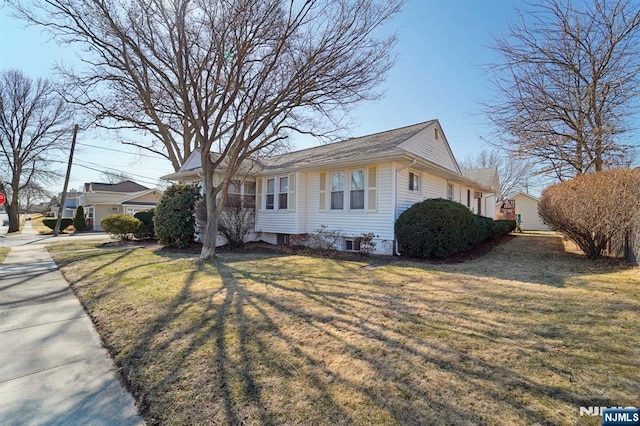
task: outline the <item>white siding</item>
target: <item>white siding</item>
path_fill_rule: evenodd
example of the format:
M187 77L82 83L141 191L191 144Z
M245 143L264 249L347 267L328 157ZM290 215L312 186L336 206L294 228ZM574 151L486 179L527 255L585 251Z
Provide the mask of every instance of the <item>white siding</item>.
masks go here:
M445 136L438 123L435 123L417 133L398 146L407 151L459 174L459 172ZM438 132L438 139L435 138L436 128Z
M288 176L288 174L272 175L262 175L262 191L256 191L261 192L263 199L260 204L256 200L257 205L261 205L262 209L256 212L256 231L268 233L297 234L303 233L300 227L300 217L304 215L304 211L298 212L299 203L304 203L304 198L299 195L301 184L300 180L304 182L304 178L300 178L301 173L295 173L295 190L296 194L293 201L296 207L295 210L289 209L279 209L267 210L265 201L267 180L273 178L275 179L275 198L277 204L278 192L278 178ZM290 189L292 181L290 177Z
M516 201L516 215L521 214L521 228L523 231L534 230L551 230L542 220L538 214L538 201L535 199L523 194L519 194L514 197Z

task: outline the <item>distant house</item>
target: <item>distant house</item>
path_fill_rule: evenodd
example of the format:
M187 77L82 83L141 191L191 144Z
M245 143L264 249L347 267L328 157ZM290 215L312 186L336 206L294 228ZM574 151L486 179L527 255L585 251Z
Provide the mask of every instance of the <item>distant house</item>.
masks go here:
M66 191L65 202L62 212L62 218L71 218L75 217L76 211L79 204L79 199L83 193L79 191L72 190L67 192ZM59 201L52 207L54 218L57 218L58 213L60 205ZM58 196L58 200L62 200L62 192Z
M400 214L415 203L430 198L446 198L462 203L475 213L491 217L495 214L495 202L489 206L481 199L499 194L499 189L478 182L464 175L460 169L438 120L431 121L276 156L252 165L252 171L239 177L228 192L238 197L255 199L255 238L274 244L288 243L289 236L310 233L322 226L339 232L343 237L337 249L357 250L353 238L366 233L374 233L376 245L375 253L391 255L394 251L394 224ZM161 178L179 182L202 182L200 153L195 151L178 171Z
M79 204L84 207L90 229L101 231L100 221L106 217L115 214L124 214L133 215L138 212L154 208L162 195L162 191L155 189L151 189L130 180L126 180L115 184L91 182L84 185L84 191L79 198Z
M516 218L519 214L521 222L520 227L523 231L535 230L538 231L546 231L552 229L547 225L546 225L538 213L538 209L539 199L523 192L520 192L509 198L515 200L515 210Z
M496 214L496 203L501 198L500 189L500 180L498 171L496 167L492 167L488 168L462 170L462 174L468 178L479 183L484 186L490 188L491 192L482 197L478 197L473 201L477 204L476 211L481 211L484 216L495 218Z

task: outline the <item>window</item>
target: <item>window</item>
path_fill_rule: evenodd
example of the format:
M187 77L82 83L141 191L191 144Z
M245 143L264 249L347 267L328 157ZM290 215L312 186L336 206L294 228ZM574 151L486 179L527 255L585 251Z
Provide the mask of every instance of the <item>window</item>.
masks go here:
M435 139L438 140L439 138L439 129L437 128L435 128L435 133L434 131Z
M340 172L336 173L331 173L331 210L342 210L344 207L344 199L345 177L345 172Z
M287 202L288 192L289 188L288 177L280 177L279 180L278 204L278 209L287 209Z
M273 178L269 178L271 179L267 179L266 201L266 209L269 210L273 210L274 208L275 186L275 179Z
M244 186L243 205L244 208L254 208L256 199L256 182L244 182Z
M347 251L360 251L360 240L357 240L349 238L344 240L344 249Z
M365 202L364 199L364 170L351 171L350 201L350 209L355 210L363 210Z
M114 212L117 213L119 211L119 207L115 206L112 206L111 208L111 212L114 213Z
M348 251L360 251L361 249L361 245L359 240L349 239L345 239L345 250Z
M468 189L467 192L467 207L471 208L471 190Z
M289 234L283 234L279 233L276 235L277 241L277 245L288 245L289 243Z
M454 196L454 185L452 184L447 184L447 199L452 200L453 200Z
M420 191L419 186L420 179L420 175L416 173L410 172L409 175L409 190L418 192Z
M241 207L241 201L242 203L241 194L241 184L239 180L234 180L230 182L228 187L226 200L225 207Z

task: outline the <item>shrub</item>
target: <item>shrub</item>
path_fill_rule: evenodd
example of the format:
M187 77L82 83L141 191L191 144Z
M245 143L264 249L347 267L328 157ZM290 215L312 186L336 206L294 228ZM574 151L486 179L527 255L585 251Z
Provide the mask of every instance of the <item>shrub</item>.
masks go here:
M200 187L197 185L171 185L164 193L155 211L154 219L155 233L160 243L165 247L183 248L187 247L193 242L196 229L196 224L194 214L195 203L202 198L200 194Z
M76 232L84 232L88 229L86 220L83 206L79 206L77 209L76 214L73 220L73 224Z
M640 169L615 169L582 175L571 180L552 185L543 191L538 208L540 216L549 225L575 242L588 258L594 260L600 257L610 241L622 240L629 231L640 210Z
M135 233L135 237L139 239L151 239L155 238L155 232L153 219L155 213L155 209L152 209L144 211L138 212L134 214L135 218L141 221L141 225L137 232Z
M493 238L498 238L507 234L515 230L516 226L515 220L494 220L492 224L493 226Z
M372 240L378 236L372 233L364 233L354 237L354 241L360 248L360 252L368 256L375 251L376 242Z
M479 221L469 209L461 204L453 201L441 199L430 199L415 204L400 215L395 224L395 231L401 251L405 256L430 258L435 257L442 258L472 248L478 239L478 233Z
M101 220L100 224L104 231L122 240L131 240L135 232L139 229L142 224L141 221L132 216L123 214L118 214L109 216Z
M243 247L245 242L245 238L255 229L255 209L243 207L240 199L230 199L222 210L219 218L218 227L218 231L227 241L230 247L236 248ZM197 203L205 204L203 200ZM205 210L205 219L206 217L206 207Z
M73 225L74 219L72 218L62 218L61 221L60 230L64 230L68 227L72 225ZM46 226L52 230L54 230L56 225L57 219L43 219L42 223Z
M494 229L493 223L494 221L490 218L479 215L476 215L475 218L477 222L478 229L477 233L476 238L473 243L474 245L488 240L494 237L493 229Z

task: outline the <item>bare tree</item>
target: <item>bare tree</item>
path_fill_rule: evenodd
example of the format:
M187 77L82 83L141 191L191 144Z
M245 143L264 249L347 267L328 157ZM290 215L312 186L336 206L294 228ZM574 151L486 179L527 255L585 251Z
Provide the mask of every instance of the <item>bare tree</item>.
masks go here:
M597 171L621 165L624 161L628 147L621 138L629 129L628 122L636 110L638 94L640 3L627 0L598 0L590 1L544 0L538 5L530 5L529 10L519 12L519 22L510 26L507 35L495 38L494 48L501 56L503 61L490 67L492 78L496 91L494 98L485 105L487 116L499 132L499 144L520 155L529 157L541 166L541 171L562 180L590 171Z
M39 183L35 181L31 181L28 185L23 188L20 193L20 202L19 204L20 208L24 208L27 213L31 211L32 205L37 201L41 200L50 199L52 195L44 186Z
M9 217L9 232L19 231L19 199L23 190L36 187L58 175L49 165L48 160L55 151L66 149L67 141L62 137L69 133L71 115L62 98L58 95L52 82L45 79L33 80L18 70L11 70L0 73L0 150L3 160L0 164L0 191L7 194L6 210Z
M500 180L500 187L501 193L497 195L499 199L513 195L520 191L526 192L533 175L533 168L529 161L521 159L510 153L503 153L498 150L483 149L483 150L474 155L469 155L460 162L460 167L464 170L487 168L493 167L497 168Z
M128 180L133 180L133 178L125 173L123 172L106 170L101 173L101 177L108 183L114 184L122 182Z
M160 142L136 145L166 156L177 170L194 148L201 151L208 222L201 260L214 257L219 214L225 202L227 188L244 161L284 143L291 131L315 134L331 131L354 103L379 96L374 90L393 63L391 53L395 36L380 36L375 33L398 11L403 0L178 0L135 0L124 2L112 0L54 0L48 1L12 0L12 4L21 16L50 30L59 41L80 43L85 46L83 60L90 65L79 74L68 74L74 85L84 89L86 106L92 109L102 125L146 130ZM214 185L213 172L223 170L225 178L220 185ZM220 154L212 158L209 154L212 149Z

